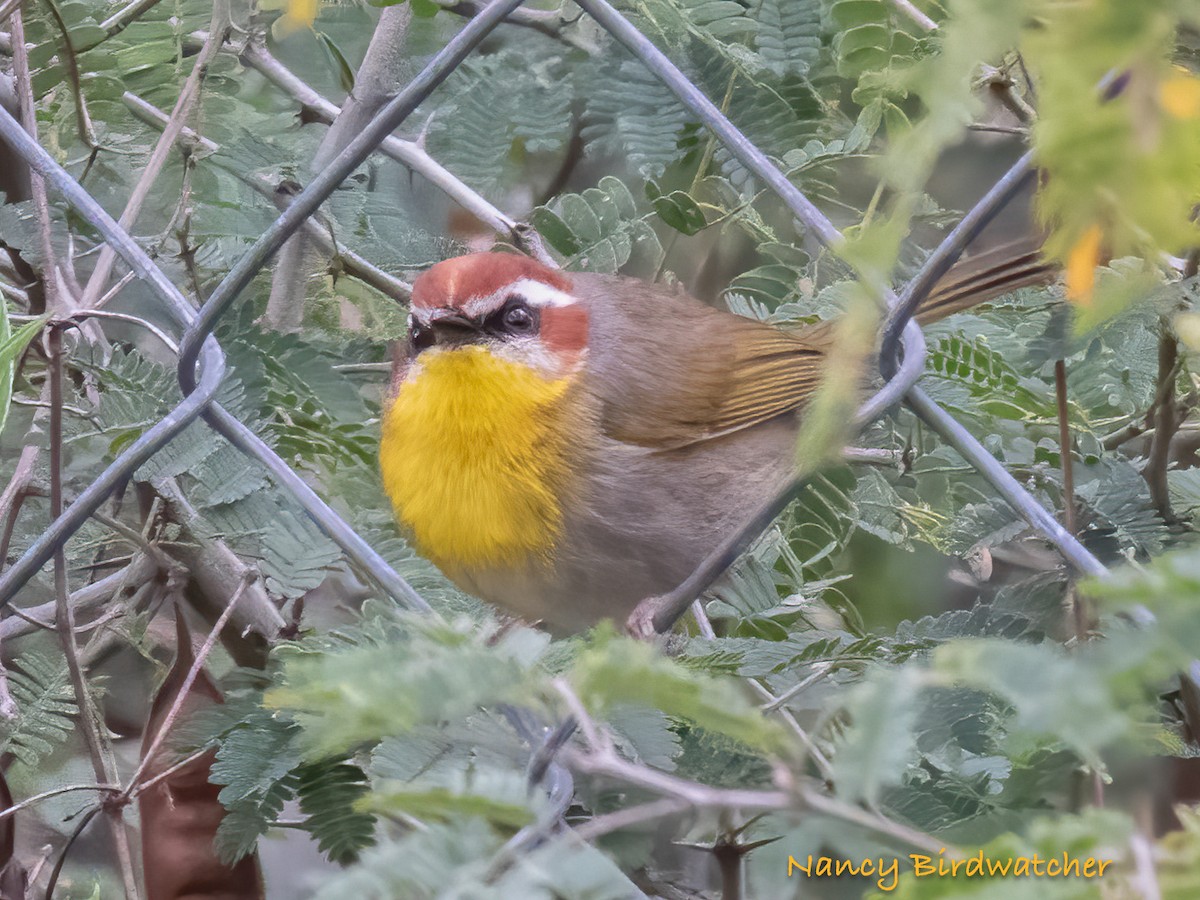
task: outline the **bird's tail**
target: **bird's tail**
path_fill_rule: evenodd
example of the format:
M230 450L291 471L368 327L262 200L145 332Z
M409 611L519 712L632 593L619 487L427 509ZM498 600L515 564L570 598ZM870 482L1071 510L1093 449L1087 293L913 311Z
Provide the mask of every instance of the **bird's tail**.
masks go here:
M960 260L936 285L916 313L917 320L924 326L958 312L973 307L1006 293L1025 287L1048 284L1057 277L1058 266L1042 257L1040 249L1042 243L1031 238L1022 238Z

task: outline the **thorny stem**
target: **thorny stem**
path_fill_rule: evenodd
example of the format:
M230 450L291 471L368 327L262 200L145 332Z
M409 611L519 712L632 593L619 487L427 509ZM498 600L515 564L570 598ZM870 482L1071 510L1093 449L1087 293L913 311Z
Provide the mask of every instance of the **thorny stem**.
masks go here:
M59 543L53 556L56 605L56 621L79 716L82 733L98 783L109 783L115 780L115 770L110 751L96 721L96 715L79 658L76 643L74 613L68 592L65 551L63 543ZM50 501L50 516L53 521L63 510L62 405L62 330L58 327L50 327L47 336L48 353L50 358L50 425L49 429ZM127 897L137 899L139 895L129 842L121 810L115 807L106 808Z
M710 851L717 862L721 877L721 900L742 900L742 861L746 851L738 843L736 837L730 838L723 835L714 845Z

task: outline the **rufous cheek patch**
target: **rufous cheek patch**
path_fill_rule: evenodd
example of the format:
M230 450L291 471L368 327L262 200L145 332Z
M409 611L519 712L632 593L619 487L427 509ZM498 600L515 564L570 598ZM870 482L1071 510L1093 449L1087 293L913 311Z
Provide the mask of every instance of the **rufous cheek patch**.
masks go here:
M587 347L588 333L588 315L586 309L580 304L572 304L567 306L549 307L541 309L541 323L540 334L543 344L552 352L561 354L582 352Z
M414 283L412 302L414 307L425 309L460 307L475 298L486 297L522 279L533 279L564 292L570 292L571 281L564 273L547 267L528 257L505 253L480 252L449 259L436 264L419 276Z

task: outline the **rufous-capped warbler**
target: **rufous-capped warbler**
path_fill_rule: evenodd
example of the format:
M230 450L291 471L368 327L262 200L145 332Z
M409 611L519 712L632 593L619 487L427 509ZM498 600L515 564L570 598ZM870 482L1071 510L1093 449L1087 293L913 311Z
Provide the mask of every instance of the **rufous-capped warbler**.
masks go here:
M462 588L526 620L538 620L557 633L581 630L607 617L622 623L639 601L677 587L715 546L791 480L800 413L819 382L832 331L825 323L787 331L710 307L688 296L650 283L619 276L563 272L510 253L476 253L437 263L414 282L408 342L396 354L380 449L383 482L400 522L417 548ZM919 317L928 321L1046 276L1047 268L1033 252L1001 249L952 274L925 304Z

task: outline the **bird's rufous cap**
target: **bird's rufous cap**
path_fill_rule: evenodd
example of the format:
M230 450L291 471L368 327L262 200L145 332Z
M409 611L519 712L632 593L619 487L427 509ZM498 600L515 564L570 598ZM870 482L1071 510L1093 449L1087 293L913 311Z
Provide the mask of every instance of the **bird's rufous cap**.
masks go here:
M548 267L526 256L506 253L480 252L445 260L434 265L417 278L413 286L412 306L423 309L452 308L463 306L471 300L489 296L510 285L525 279L535 280L561 291L570 292L571 280L562 272Z

